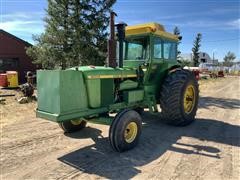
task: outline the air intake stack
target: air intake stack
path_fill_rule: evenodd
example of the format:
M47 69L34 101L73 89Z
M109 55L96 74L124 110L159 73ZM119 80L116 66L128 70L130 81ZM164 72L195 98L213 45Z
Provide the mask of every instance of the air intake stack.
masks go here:
M121 23L116 24L117 29L117 33L119 44L119 67L122 68L123 66L123 45L125 38L125 28L127 25L127 24L123 22L119 22Z

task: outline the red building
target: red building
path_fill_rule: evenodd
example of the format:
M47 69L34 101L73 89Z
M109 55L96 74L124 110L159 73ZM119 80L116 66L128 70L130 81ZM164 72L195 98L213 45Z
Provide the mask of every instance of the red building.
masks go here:
M32 63L32 61L29 56L27 56L26 52L26 48L32 46L31 44L9 33L5 31L0 29L0 73L4 73L6 71L17 71L19 76L19 81L21 82L25 82L26 80L25 76L27 71L30 71L35 72L37 68L37 65Z

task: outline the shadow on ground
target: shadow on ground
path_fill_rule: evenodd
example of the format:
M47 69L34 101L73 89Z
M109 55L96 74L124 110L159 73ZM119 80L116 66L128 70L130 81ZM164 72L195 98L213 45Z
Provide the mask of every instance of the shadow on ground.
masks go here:
M225 109L239 109L240 107L240 100L238 99L221 98L209 97L200 97L199 108L204 108L208 109L209 106L214 106Z
M108 139L101 136L101 131L90 127L88 127L80 132L67 135L76 138L91 138L94 140L95 144L82 148L58 158L60 161L78 169L85 173L98 175L104 178L113 179L129 179L141 172L137 167L145 165L153 161L158 158L167 151L172 151L187 154L196 154L213 158L221 158L221 150L216 147L208 146L204 146L196 144L187 144L178 142L181 138L186 137L196 138L200 141L208 141L235 146L240 146L239 136L240 128L239 126L233 125L216 120L208 119L197 119L192 125L185 127L172 127L161 123L156 118L156 116L152 116L145 112L142 119L147 120L144 122L142 134L140 142L138 146L132 150L122 153L114 152L111 148ZM119 177L120 173L122 177Z

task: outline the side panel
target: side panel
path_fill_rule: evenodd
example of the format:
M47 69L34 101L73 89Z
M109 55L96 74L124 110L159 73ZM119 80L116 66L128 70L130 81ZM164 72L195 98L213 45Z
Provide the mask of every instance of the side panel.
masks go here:
M142 90L134 90L130 91L124 91L123 93L124 101L128 103L132 103L142 101L144 97L144 91Z
M88 96L88 99L90 108L97 108L107 106L110 104L113 104L114 100L114 84L113 79L102 79L98 78L100 79L90 79L86 80Z
M60 82L60 71L56 71L40 70L41 71L37 71L37 86L38 106L38 110L51 113L58 114L60 113L60 88L59 90Z
M101 79L101 106L104 107L114 103L114 80L112 79Z
M88 105L87 96L84 82L82 72L69 70L64 71L60 70L42 70L37 72L37 77L38 99L38 111L46 112L57 115L67 114L87 109Z
M60 95L61 109L61 113L66 113L73 112L85 109L88 107L87 96L86 91L86 87L84 83L82 72L77 71L73 71L69 70L71 71L61 71L60 76Z
M86 80L87 89L88 95L89 106L92 108L96 108L100 107L101 103L101 83L100 79L89 79L91 80Z

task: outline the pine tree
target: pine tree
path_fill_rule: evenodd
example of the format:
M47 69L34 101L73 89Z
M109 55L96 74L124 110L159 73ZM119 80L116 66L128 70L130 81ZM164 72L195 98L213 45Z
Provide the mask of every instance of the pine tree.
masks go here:
M37 37L35 36L36 45L28 49L27 53L34 59L36 63L42 63L43 68L52 69L58 67L64 69L67 67L90 64L97 65L103 65L107 55L107 37L108 35L107 30L109 17L109 13L113 4L115 3L115 0L74 0L48 0L47 18L45 18L46 26L46 30L41 36Z
M223 60L224 60L223 65L229 67L233 65L233 61L236 59L236 55L232 52L229 51L225 56Z
M74 33L74 39L73 43L74 45L73 52L78 52L80 53L75 55L82 56L75 59L81 59L80 64L84 65L85 64L103 65L107 55L107 38L108 34L106 30L107 30L109 19L109 13L112 6L115 2L115 0L108 0L110 1L102 0L91 0L85 1L73 0L72 9L74 13L71 23L74 29L77 29Z
M195 67L199 65L199 52L201 44L200 44L202 37L201 33L198 33L194 42L192 50L193 56L193 63Z
M178 36L179 38L181 33L180 30L180 29L176 26L173 31L173 34ZM179 52L179 48L178 49L177 54L177 58L179 61L181 52L180 50ZM177 44L177 48L178 46L179 47L179 45L181 42L181 40L179 40Z

